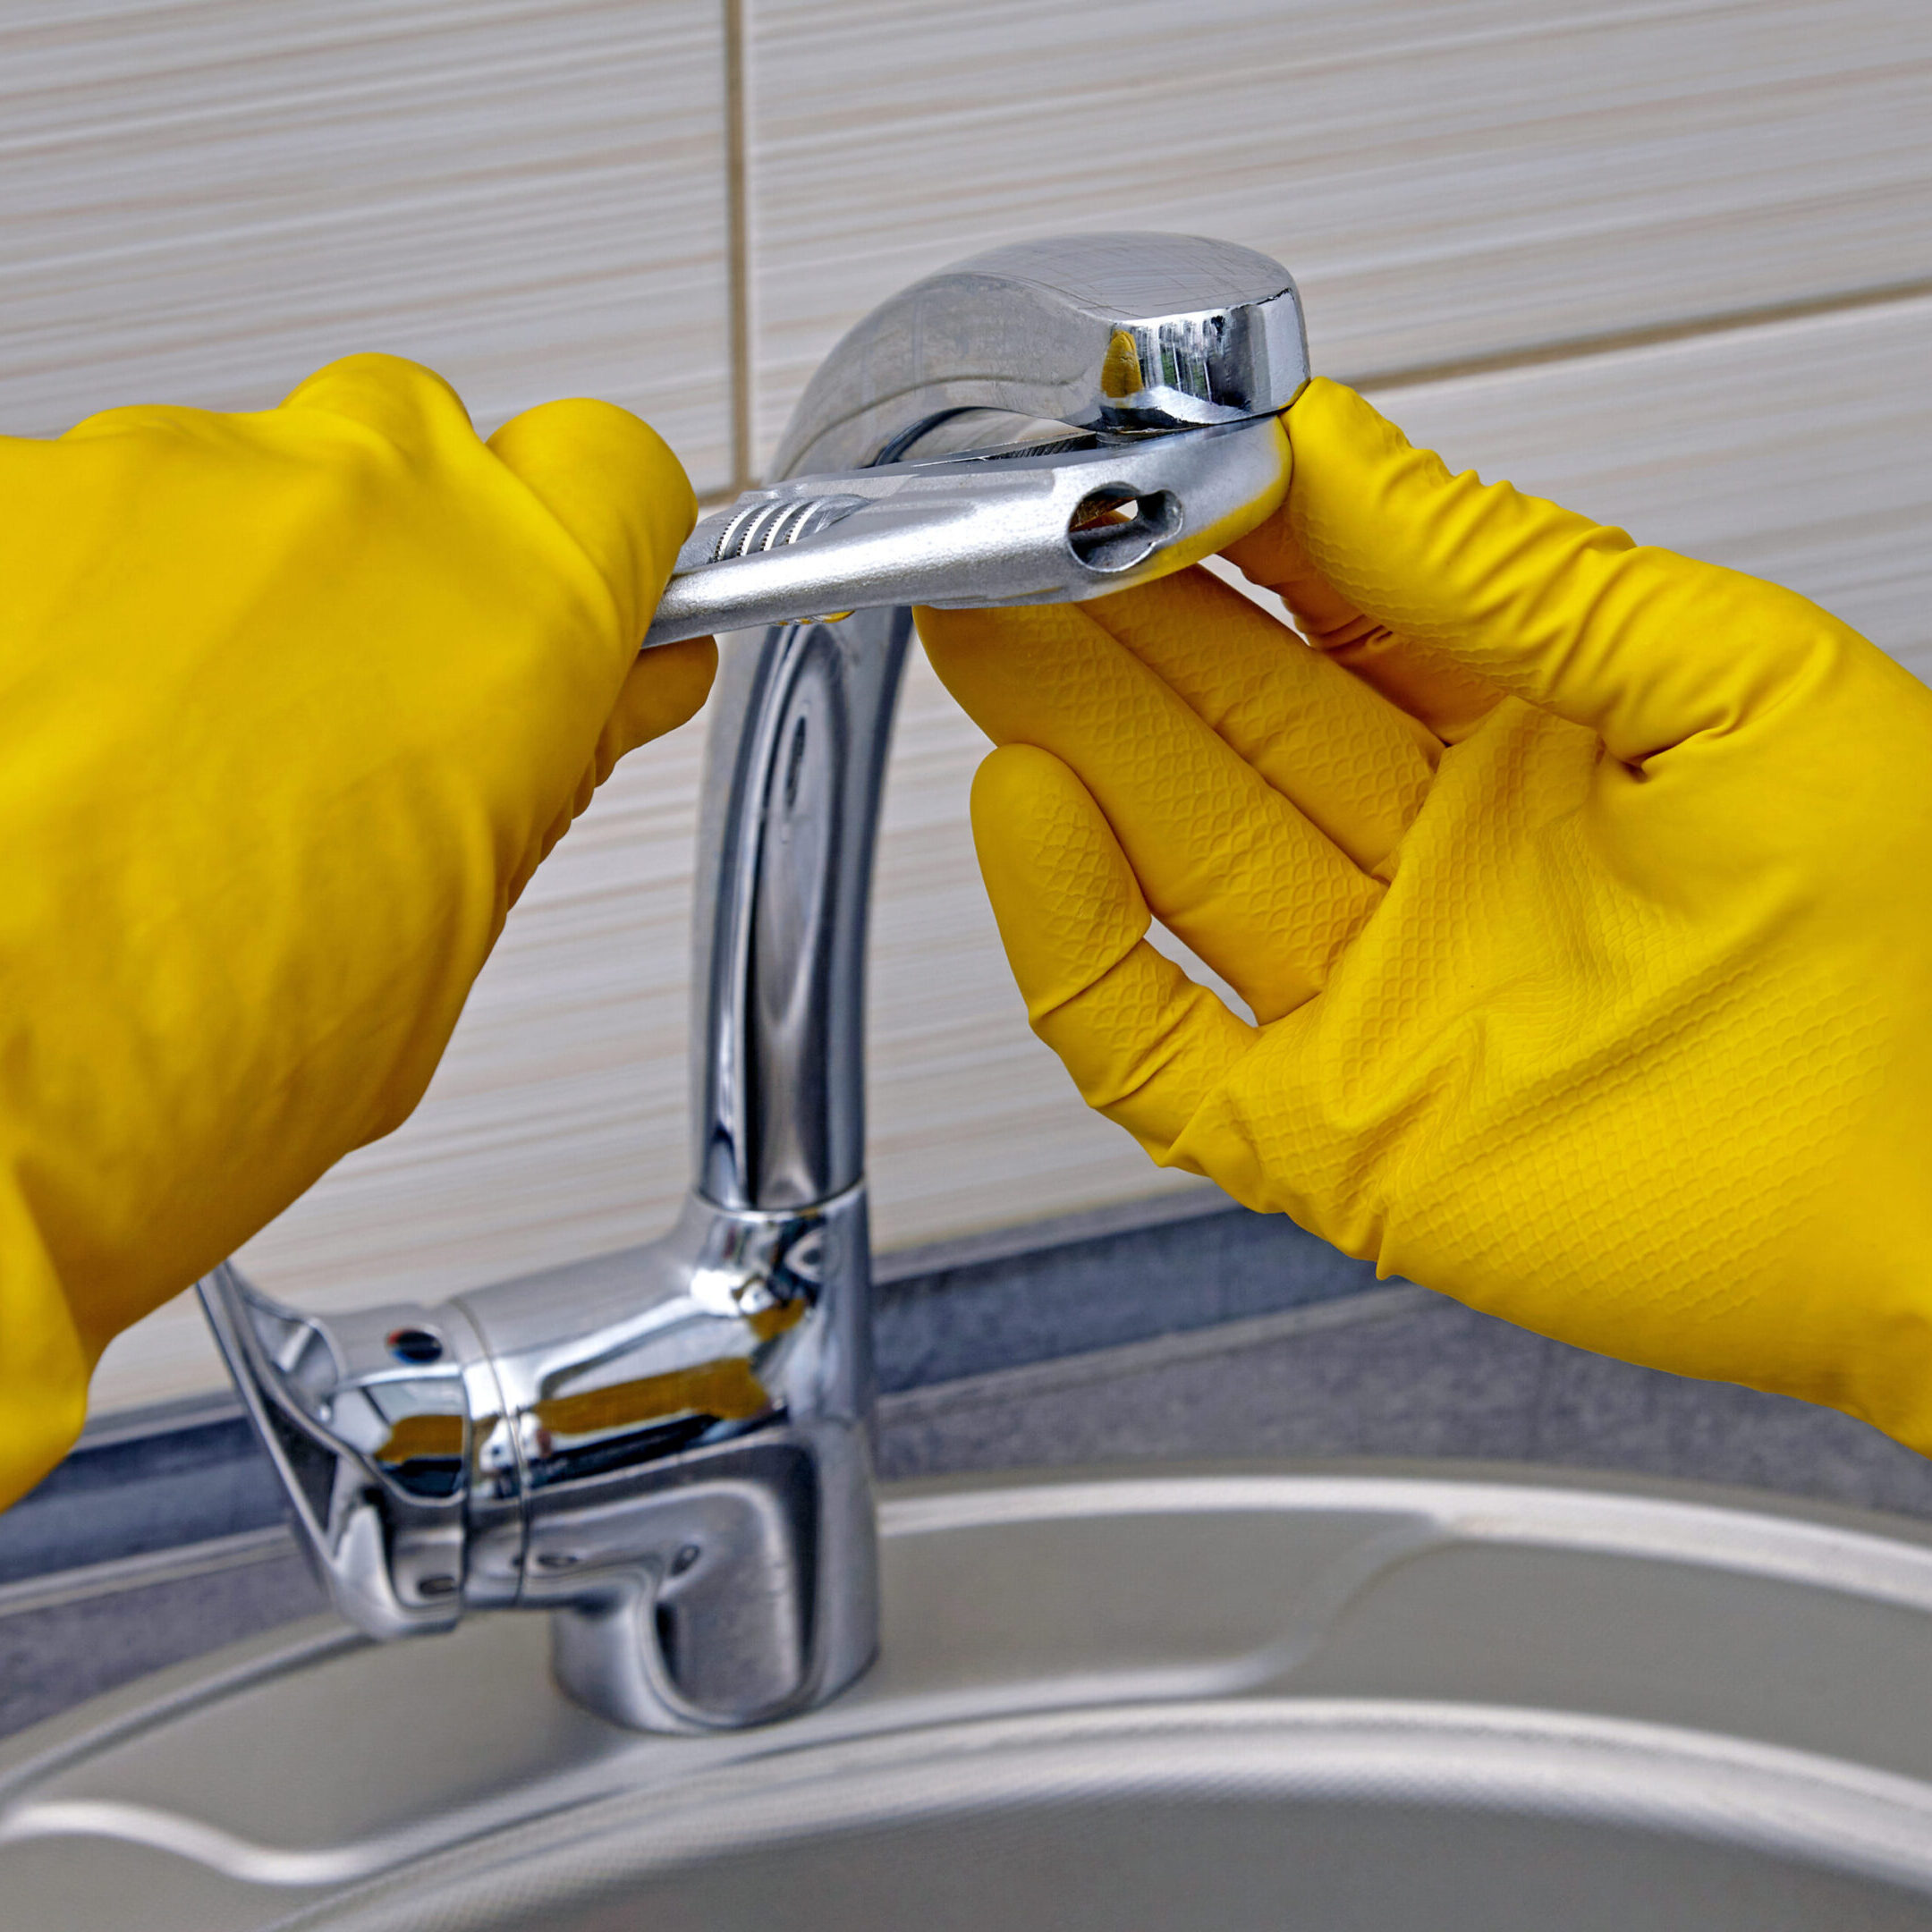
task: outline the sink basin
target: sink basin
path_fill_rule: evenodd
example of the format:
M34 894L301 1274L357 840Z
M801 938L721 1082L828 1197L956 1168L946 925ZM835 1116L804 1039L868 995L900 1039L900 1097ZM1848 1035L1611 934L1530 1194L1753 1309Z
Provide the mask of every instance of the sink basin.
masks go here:
M1932 1534L1912 1524L1675 1485L1605 1485L1511 1470L1325 1465L930 1484L888 1492L884 1512L885 1651L870 1674L836 1703L779 1727L685 1740L621 1731L570 1703L552 1684L538 1619L484 1616L449 1637L373 1648L319 1619L152 1678L22 1735L0 1752L0 1895L9 1932L304 1928L572 1932L699 1928L1479 1928L1932 1927Z

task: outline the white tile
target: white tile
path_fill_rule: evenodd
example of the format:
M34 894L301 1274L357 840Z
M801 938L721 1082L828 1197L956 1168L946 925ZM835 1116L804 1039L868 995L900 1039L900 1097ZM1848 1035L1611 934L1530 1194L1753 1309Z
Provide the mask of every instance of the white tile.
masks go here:
M842 330L908 280L973 250L1028 236L1089 228L1174 228L1247 242L1284 260L1303 287L1318 369L1349 377L1932 276L1932 10L1920 0L1681 0L1620 7L1545 0L1361 0L1349 6L1265 0L1119 0L1101 9L1002 0L940 7L921 0L748 0L750 168L758 447L768 453L802 382Z
M481 980L428 1099L400 1133L350 1160L256 1243L248 1258L267 1285L321 1306L450 1289L648 1238L666 1223L685 1182L684 963L699 725L638 755L541 871ZM1376 400L1419 442L1677 548L1775 578L1819 599L1932 678L1932 301L1919 301L1380 394ZM966 822L966 788L984 746L919 661L911 674L891 767L878 872L871 978L871 1164L881 1241L894 1245L1147 1193L1167 1184L1129 1142L1080 1104L1058 1064L1027 1032L976 875ZM191 1309L177 1302L114 1345L98 1394L110 1407L210 1385L218 1376Z
M428 361L453 381L483 427L555 394L599 394L643 413L666 435L704 488L725 481L729 462L722 25L716 0L13 0L0 14L0 429L50 434L105 406L159 400L231 409L268 406L314 367L345 352L378 348Z

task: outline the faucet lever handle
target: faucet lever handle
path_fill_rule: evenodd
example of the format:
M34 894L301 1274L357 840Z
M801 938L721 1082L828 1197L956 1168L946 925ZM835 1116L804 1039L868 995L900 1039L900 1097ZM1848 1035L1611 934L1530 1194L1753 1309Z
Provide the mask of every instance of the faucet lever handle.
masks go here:
M453 1311L402 1305L370 1309L326 1323L270 1300L225 1262L200 1284L200 1296L212 1329L262 1443L282 1479L299 1544L343 1614L370 1635L384 1638L453 1629L462 1614L466 1560L465 1506L470 1425L462 1369L445 1333Z

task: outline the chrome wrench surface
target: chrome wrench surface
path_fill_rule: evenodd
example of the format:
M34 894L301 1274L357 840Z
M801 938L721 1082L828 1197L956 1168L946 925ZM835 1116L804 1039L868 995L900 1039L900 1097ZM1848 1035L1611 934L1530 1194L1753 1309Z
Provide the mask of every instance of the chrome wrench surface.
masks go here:
M682 548L644 642L647 648L711 632L805 620L867 608L918 604L953 608L1085 600L1137 585L1199 561L1257 526L1284 500L1290 472L1289 440L1274 414L1236 422L1155 435L1080 434L1054 444L987 451L799 478L750 491L699 521Z

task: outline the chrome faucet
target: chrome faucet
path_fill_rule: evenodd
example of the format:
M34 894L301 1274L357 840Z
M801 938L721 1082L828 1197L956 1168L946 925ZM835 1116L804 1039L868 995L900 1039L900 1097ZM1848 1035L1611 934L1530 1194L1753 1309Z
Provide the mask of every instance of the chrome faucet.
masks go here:
M1191 237L1129 234L1070 238L994 250L917 283L852 329L807 386L775 467L813 486L751 492L679 560L687 633L707 607L796 619L733 640L714 696L696 899L695 1182L674 1229L650 1248L420 1304L320 1318L276 1304L226 1263L200 1284L208 1319L286 1492L299 1539L345 1616L378 1639L450 1630L470 1608L551 1609L556 1675L580 1702L621 1724L684 1733L758 1724L813 1706L851 1683L875 1654L878 1614L869 1434L874 1390L863 1153L863 981L871 862L890 724L912 622L902 597L972 604L1098 594L1203 554L1258 521L1286 488L1286 443L1275 418L1308 379L1300 304L1287 273L1253 251ZM844 524L784 513L793 502L896 496L865 483L827 492L818 471L876 473L886 464L919 470L919 492L974 501L872 531L869 573L842 577L811 560ZM824 617L826 587L863 578L857 614ZM1001 508L1024 541L984 538L992 501ZM1085 463L1073 490L1053 474Z

